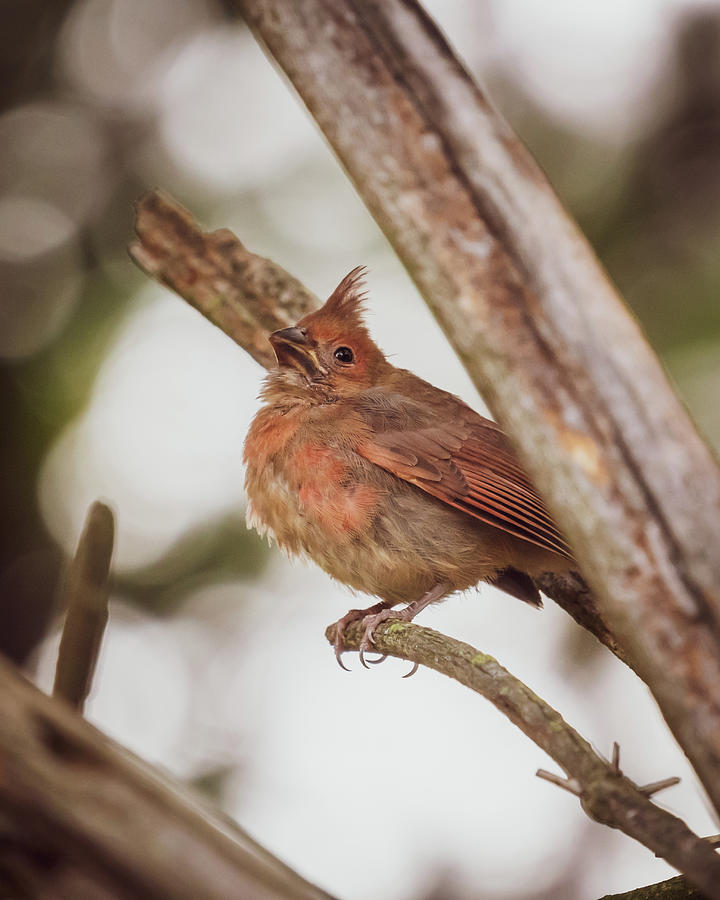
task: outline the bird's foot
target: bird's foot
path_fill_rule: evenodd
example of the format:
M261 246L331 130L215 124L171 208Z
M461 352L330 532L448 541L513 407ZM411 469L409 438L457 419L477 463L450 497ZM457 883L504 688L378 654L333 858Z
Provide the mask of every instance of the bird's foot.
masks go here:
M420 598L401 610L394 610L386 605L379 611L372 614L368 610L368 614L363 620L365 630L359 650L360 662L367 668L364 654L374 649L374 631L377 626L390 619L402 622L411 622L419 612L432 603L442 598L447 592L447 586L441 583L434 587ZM414 663L412 668L403 678L411 677L417 670L420 664Z
M391 618L395 620L410 621L412 617L407 618L407 613L410 608L410 605L403 610L394 610L387 607L376 613L367 615L363 618L363 622L365 629L359 649L359 655L361 664L367 668L364 653L374 651L374 631L377 626Z
M354 622L359 621L378 614L382 611L387 611L388 607L388 603L382 601L366 609L351 609L341 618L337 622L335 626L336 630L335 634L334 647L336 659L341 668L346 671L350 671L344 664L342 660L342 655L344 651L344 634L347 627ZM361 652L361 662L367 669L367 663L377 664L387 658L383 655L378 659L365 661Z
M376 660L365 660L365 653L375 651L374 642L374 630L380 624L390 619L410 622L419 610L413 610L414 603L402 610L395 610L386 608L375 614L364 617L365 632L359 650L359 656L362 665L368 668L367 663L376 664L387 657L383 656ZM409 677L415 673L419 667L419 663L414 663L412 668L403 678Z

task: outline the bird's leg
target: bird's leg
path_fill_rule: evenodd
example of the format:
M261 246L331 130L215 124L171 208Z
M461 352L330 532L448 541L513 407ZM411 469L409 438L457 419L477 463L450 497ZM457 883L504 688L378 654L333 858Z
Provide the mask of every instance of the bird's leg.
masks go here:
M334 647L336 659L342 669L349 671L342 661L342 654L344 650L343 638L346 627L356 621L362 620L388 609L392 604L386 601L382 601L365 609L351 609L341 618L335 623L336 633ZM380 659L372 662L381 662L385 657ZM365 666L365 663L361 656L361 660Z
M360 660L363 665L367 667L364 657L365 653L373 650L374 638L374 629L380 624L392 618L403 622L409 622L427 606L441 599L448 591L448 585L441 582L428 591L424 595L401 610L394 610L387 604L378 606L384 607L378 611L373 613L368 609L368 614L364 619L365 630L359 651ZM404 677L408 677L416 672L419 664L415 664L412 670Z

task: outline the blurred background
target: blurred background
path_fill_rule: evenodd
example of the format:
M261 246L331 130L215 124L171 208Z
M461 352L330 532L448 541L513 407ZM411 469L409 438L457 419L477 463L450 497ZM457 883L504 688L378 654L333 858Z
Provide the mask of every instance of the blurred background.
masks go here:
M372 331L393 360L484 409L462 368L314 126L239 20L230 0L3 0L0 46L0 402L2 421L0 504L0 649L49 687L61 620L56 587L91 500L102 497L115 509L118 525L110 620L88 718L129 747L207 792L263 843L309 878L345 900L465 900L469 898L593 898L667 877L669 867L626 838L589 822L573 798L533 776L537 767L554 765L489 705L427 670L403 682L404 666L391 660L375 670L340 671L322 632L352 604L350 595L313 568L287 561L245 529L241 449L263 373L246 355L184 303L137 272L126 255L134 200L148 187L163 186L209 227L230 226L250 249L275 259L323 297L355 264L368 264ZM554 0L433 0L425 4L534 153L602 257L710 443L720 447L720 3L677 0ZM550 603L542 615L486 587L423 613L423 621L492 653L556 707L604 754L619 740L626 772L640 783L679 773L684 782L660 799L703 835L720 830L644 686ZM411 343L398 337L407 316L416 326Z

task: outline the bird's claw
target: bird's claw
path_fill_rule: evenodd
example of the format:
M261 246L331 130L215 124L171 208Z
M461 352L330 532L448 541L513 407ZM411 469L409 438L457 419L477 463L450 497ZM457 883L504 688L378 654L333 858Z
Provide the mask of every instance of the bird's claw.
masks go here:
M342 660L342 655L343 651L342 640L339 644L336 638L334 649L335 651L335 657L337 662L341 669L347 671L351 671L344 663Z
M359 650L360 661L365 668L369 668L368 663L374 665L384 661L388 656L383 653L378 659L365 661L365 653L376 649L374 646L374 633L376 626L390 619L400 619L411 618L408 614L404 615L405 610L400 611L389 609L383 609L380 612L370 616L366 616L364 620L365 629L362 641ZM402 677L407 678L415 674L419 667L419 663L414 663L412 669Z
M374 646L374 629L377 618L383 614L381 613L371 616L365 618L364 622L369 620L369 624L367 624L364 632L362 641L359 648L359 656L361 664L368 670L370 664L377 664L385 660L386 655L381 655L379 659L366 661L365 656L365 652L370 652L375 650ZM382 612L388 612L387 609Z
M347 626L353 622L362 620L364 627L363 635L359 648L359 658L362 666L367 669L372 665L376 665L382 662L387 658L387 654L381 654L378 659L370 660L365 658L365 654L371 652L378 652L375 647L374 634L375 628L380 624L390 619L395 619L408 622L412 620L417 612L430 602L436 598L435 594L445 589L441 584L435 591L430 592L418 601L401 610L394 610L383 602L364 610L352 609L336 623L334 646L336 659L341 668L346 671L350 671L342 661L342 655L344 651L344 633ZM419 663L414 663L412 668L403 678L411 677L419 669Z
M336 660L341 669L348 672L352 670L343 663L342 656L344 650L344 634L346 626L350 622L356 619L350 615L359 612L356 610L351 610L336 623L336 630L334 642L334 650Z
M383 611L387 612L387 605L383 602L366 609L352 609L336 622L335 629L334 649L336 659L340 667L347 672L351 670L342 662L342 655L345 651L344 642L344 634L347 626L354 622L370 618L374 619L376 614ZM376 664L383 661L386 657L382 656L376 660L365 660L364 653L372 650L372 631L368 641L367 628L360 648L360 662L367 669L369 664Z

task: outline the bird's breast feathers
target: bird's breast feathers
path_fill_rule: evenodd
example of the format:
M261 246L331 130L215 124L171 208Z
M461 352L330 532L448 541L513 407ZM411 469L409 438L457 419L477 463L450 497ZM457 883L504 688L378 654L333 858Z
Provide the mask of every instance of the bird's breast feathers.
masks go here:
M248 523L290 552L305 552L315 557L328 541L336 544L350 542L370 525L380 498L379 488L359 478L352 464L352 451L326 443L307 420L307 413L273 415L263 410L256 419L248 435L245 448L246 484L249 500L247 515Z
M444 418L428 403L419 408L418 402L400 394L372 389L350 400L322 406L264 407L252 424L245 446L246 484L249 499L248 522L289 552L307 554L333 575L341 560L363 554L374 563L373 549L393 552L396 564L409 556L434 559L433 570L442 569L441 555L458 556L457 547L467 545L484 573L486 554L520 545L520 556L540 555L543 567L549 568L548 557L571 559L570 552L497 425L479 416L459 401L443 394ZM515 550L502 550L503 565L515 564ZM436 390L421 382L424 391Z

